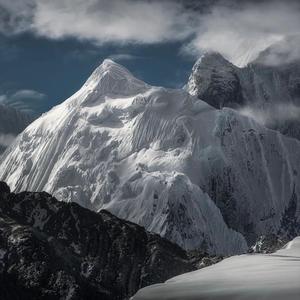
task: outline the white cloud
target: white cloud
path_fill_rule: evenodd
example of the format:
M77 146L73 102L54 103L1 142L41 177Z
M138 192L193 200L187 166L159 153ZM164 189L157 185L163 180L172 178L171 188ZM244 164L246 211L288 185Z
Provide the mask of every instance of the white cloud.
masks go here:
M16 34L26 31L30 27L32 16L33 18L35 4L35 0L0 0L0 33L7 35Z
M24 90L19 90L13 93L5 94L0 95L0 104L3 104L11 106L21 111L23 111L31 114L34 113L38 112L43 103L43 101L47 99L47 95L44 94L34 90L26 89L22 89Z
M172 41L181 41L185 52L197 57L205 51L213 51L218 52L237 65L241 66L257 58L260 53L271 45L280 41L285 41L291 36L299 36L300 20L300 3L296 0L288 1L270 0L260 1L216 0L210 6L208 1L203 0L204 5L199 5L200 1L187 0L176 1L168 0L162 1L154 0L14 0L0 0L0 31L8 34L29 31L37 35L53 39L63 39L68 37L91 41L98 45L109 43L125 44L130 43L148 44ZM293 45L281 43L285 47L275 48L268 60L268 64L276 64L279 57L283 56L288 57L289 61L300 58L299 43ZM198 9L191 9L193 2Z
M237 5L217 5L211 8L210 13L202 15L199 27L196 31L196 37L185 47L185 51L196 55L204 51L214 51L220 53L236 65L242 66L256 59L260 53L270 46L280 41L284 41L289 36L296 36L300 34L300 6L299 2L293 1L266 1L260 3L248 2ZM289 47L285 47L285 53L291 57L299 59L300 57L299 45L298 43L297 52ZM291 56L288 54L294 52Z
M282 64L286 64L291 63L300 58L300 35L296 35L298 36L290 36L275 44L260 55L258 61L266 65L272 66L276 66Z
M108 58L113 60L115 61L119 61L132 60L140 58L139 56L131 55L133 54L121 53L115 53L117 54L113 54L108 57Z
M293 121L300 120L300 106L290 103L282 104L278 103L268 107L265 107L264 109L252 107L251 106L243 107L239 112L243 115L247 116L253 119L257 122L265 126L270 126L283 123L287 121Z
M4 148L8 147L15 139L17 137L11 134L4 134L0 133L0 147L4 147Z
M26 0L22 6L22 0L11 1L9 0L0 0L0 4L5 10L9 20L5 26L1 23L2 31L15 25L15 29L10 31L15 32L19 32L23 30L29 30L34 32L38 35L56 39L62 39L68 37L73 37L83 40L91 40L98 44L110 42L125 43L154 43L185 38L190 34L192 29L188 26L190 14L179 4L175 1L163 1L107 0Z
M42 100L46 97L45 94L39 92L34 90L26 89L22 89L24 90L19 90L14 93L14 94L10 97L17 101L20 100L28 99L37 100Z

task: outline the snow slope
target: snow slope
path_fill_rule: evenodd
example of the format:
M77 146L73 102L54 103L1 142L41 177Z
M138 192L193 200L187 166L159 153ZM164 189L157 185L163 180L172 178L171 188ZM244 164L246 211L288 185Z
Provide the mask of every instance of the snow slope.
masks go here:
M5 181L15 190L46 191L65 201L74 201L86 207L98 211L104 208L120 217L137 223L177 243L187 249L200 247L210 253L224 254L241 253L261 234L278 232L291 237L300 232L299 217L299 208L300 142L286 138L276 132L271 131L230 109L217 110L182 90L172 90L150 86L133 77L125 68L107 59L95 71L81 89L63 103L42 116L27 128L1 160L0 165L0 179Z
M163 284L159 284L147 287L139 291L132 299L135 300L150 300L154 299L167 300L223 300L246 300L250 299L279 300L285 299L290 300L298 300L300 293L300 237L297 237L282 249L272 254L252 254L230 257L215 265L200 270L174 277Z

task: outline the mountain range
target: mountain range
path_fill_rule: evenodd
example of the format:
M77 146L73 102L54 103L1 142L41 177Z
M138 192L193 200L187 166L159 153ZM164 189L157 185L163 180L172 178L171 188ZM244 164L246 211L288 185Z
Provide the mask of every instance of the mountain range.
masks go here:
M6 181L15 192L26 191L45 191L66 202L75 202L96 212L105 209L119 217L143 226L148 230L159 234L186 249L201 249L211 254L231 255L245 252L261 234L277 234L290 240L300 233L300 181L300 142L295 138L290 138L280 129L281 133L241 112L240 108L251 105L261 107L273 94L261 97L273 89L273 79L269 82L262 71L246 71L236 68L218 54L207 54L197 62L185 91L151 86L137 79L126 69L110 60L105 60L93 73L81 89L64 102L39 118L26 128L0 160L0 179ZM284 83L274 75L280 92L286 92ZM291 94L289 90L284 100ZM283 101L278 98L274 102Z

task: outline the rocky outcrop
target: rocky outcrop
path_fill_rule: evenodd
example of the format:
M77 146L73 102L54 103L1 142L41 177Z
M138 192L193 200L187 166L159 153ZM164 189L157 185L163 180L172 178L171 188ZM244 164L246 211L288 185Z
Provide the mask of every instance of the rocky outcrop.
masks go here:
M264 235L259 237L254 245L249 249L249 253L260 253L264 254L273 253L280 249L284 247L284 245L288 243L288 240L277 235L273 234L268 234L270 235Z
M186 89L192 94L216 108L231 107L237 107L246 103L242 93L241 83L238 72L238 68L217 53L212 53L210 54L204 55L198 60L194 66Z
M9 187L4 183L0 181L0 300L26 299L99 299L108 300L127 299L139 289L145 286L164 281L173 276L196 269L182 249L155 234L148 233L142 227L120 219L105 211L96 213L81 207L77 204L60 202L45 192L38 193L24 192L17 194L10 193Z
M254 62L242 68L237 67L229 62L218 53L207 53L200 58L194 66L186 88L190 93L205 101L216 108L230 107L240 110L247 115L253 116L257 120L269 128L277 130L288 136L300 139L300 124L299 120L300 114L300 61L289 64L283 64L272 66L264 64L263 54Z

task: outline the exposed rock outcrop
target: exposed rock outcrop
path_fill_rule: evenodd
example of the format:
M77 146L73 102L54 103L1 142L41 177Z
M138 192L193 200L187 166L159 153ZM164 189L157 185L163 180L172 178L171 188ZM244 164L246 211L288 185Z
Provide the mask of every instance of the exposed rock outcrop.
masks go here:
M0 181L0 300L29 299L99 299L108 300L127 299L140 288L155 283L162 282L173 276L195 269L192 263L188 259L184 250L157 235L146 232L141 226L119 219L106 211L96 213L81 207L77 204L60 202L45 192L39 193L24 192L19 194L10 193L9 187L4 183Z

